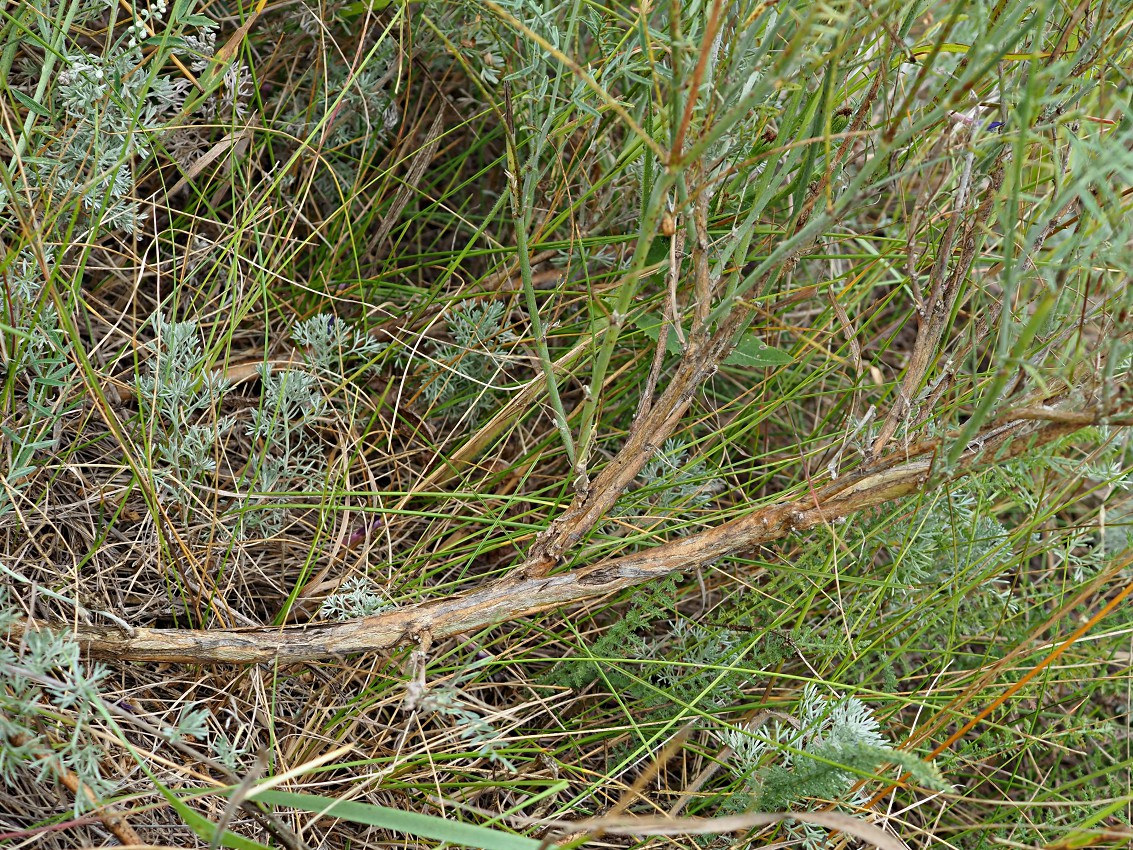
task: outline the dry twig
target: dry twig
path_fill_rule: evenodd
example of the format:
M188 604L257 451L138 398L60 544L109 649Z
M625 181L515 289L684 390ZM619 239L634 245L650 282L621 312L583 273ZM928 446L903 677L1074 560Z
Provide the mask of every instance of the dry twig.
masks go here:
M1019 418L1006 413L978 434L952 469L934 470L934 461L948 438L933 438L888 455L867 470L847 474L805 496L771 504L713 528L647 550L554 575L528 575L521 570L467 594L429 601L366 618L342 623L198 631L182 629L123 629L80 625L70 631L90 655L125 661L153 661L199 663L293 663L357 653L385 651L418 640L424 633L437 640L600 597L672 574L709 565L718 559L918 492L1023 454L1091 424L1133 425L1133 415L1127 410L1110 412L1082 407L1080 391L1049 399L1043 407L1029 406ZM9 637L16 640L28 628L59 628L33 620L19 625ZM1061 422L1069 404L1090 415ZM1045 409L1046 420L1032 418ZM559 540L574 540L568 533Z

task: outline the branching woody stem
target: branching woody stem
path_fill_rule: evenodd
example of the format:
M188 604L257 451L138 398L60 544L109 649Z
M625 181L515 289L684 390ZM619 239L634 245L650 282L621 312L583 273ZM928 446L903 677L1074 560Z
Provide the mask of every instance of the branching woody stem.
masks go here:
M198 663L293 663L366 652L380 652L418 641L423 634L437 640L593 599L675 573L705 566L719 559L927 489L1021 455L1094 423L1129 421L1128 410L1091 410L1092 398L1083 407L1081 393L1027 408L1019 418L1006 414L971 441L952 469L937 469L936 461L948 438L928 440L890 454L865 470L834 480L804 496L769 504L711 529L643 551L557 574L531 576L518 569L511 575L465 594L396 609L376 616L342 623L223 630L134 629L82 626L69 629L90 655L124 661L152 661ZM62 627L29 621L16 628L15 640L24 629ZM1035 417L1047 411L1046 421Z

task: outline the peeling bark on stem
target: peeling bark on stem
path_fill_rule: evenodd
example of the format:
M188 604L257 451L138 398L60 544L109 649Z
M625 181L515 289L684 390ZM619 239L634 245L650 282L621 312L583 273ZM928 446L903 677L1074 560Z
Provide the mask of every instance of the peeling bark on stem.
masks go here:
M519 572L463 595L438 599L350 622L301 626L211 630L143 629L82 626L68 629L91 656L127 661L153 661L209 664L294 663L358 653L386 651L427 637L438 640L607 595L620 590L705 565L723 557L919 492L1029 451L1098 421L1128 421L1128 411L1094 411L1088 422L1080 405L1070 418L1065 406L1026 407L1024 416L1013 418L1006 415L972 442L952 470L935 471L934 460L944 443L941 439L926 441L915 447L915 453L896 452L867 471L842 477L800 498L771 504L711 529L646 550L555 575L529 577ZM64 628L34 621L19 624L9 638L18 641L25 629ZM1048 412L1051 422L1033 418L1041 411Z

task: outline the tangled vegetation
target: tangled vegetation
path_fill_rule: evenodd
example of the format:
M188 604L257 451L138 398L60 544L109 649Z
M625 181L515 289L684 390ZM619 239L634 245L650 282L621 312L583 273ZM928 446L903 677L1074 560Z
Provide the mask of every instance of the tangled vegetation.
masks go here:
M4 374L0 439L0 843L6 846L367 847L398 843L532 850L550 846L687 847L1075 848L1125 843L1133 835L1130 724L1133 545L1130 279L1133 274L1133 14L1126 4L953 0L673 0L667 3L402 0L24 0L3 9L0 215Z

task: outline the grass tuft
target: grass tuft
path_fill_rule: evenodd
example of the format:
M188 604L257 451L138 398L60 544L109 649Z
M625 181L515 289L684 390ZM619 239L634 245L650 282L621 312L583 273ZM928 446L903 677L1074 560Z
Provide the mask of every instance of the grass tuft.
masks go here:
M0 844L226 846L580 846L724 848L733 844L950 848L1116 846L1133 836L1130 730L1133 528L1132 402L1133 130L1129 7L1106 2L669 2L155 0L26 0L0 17L0 264L3 373L0 425Z

